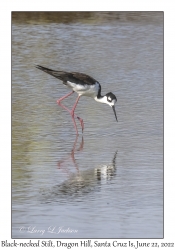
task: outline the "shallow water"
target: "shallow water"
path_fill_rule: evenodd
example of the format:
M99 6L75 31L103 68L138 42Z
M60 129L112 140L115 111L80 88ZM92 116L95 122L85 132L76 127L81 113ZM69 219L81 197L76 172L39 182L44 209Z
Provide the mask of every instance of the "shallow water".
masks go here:
M51 22L31 20L27 22L17 22L14 17L12 24L12 238L19 238L163 238L163 232L163 13L152 13L145 14L149 18L140 20L135 13L135 19L103 18L94 17L66 22L56 21ZM85 127L83 136L78 121L76 121L80 133L77 138L70 115L57 104L56 100L70 92L59 80L35 68L35 63L54 69L69 71L79 71L90 75L99 81L102 86L102 94L112 91L117 97L116 111L118 118L117 124L112 109L107 105L98 103L87 97L81 97L75 113L84 119ZM64 105L71 108L77 96L75 93L64 101Z

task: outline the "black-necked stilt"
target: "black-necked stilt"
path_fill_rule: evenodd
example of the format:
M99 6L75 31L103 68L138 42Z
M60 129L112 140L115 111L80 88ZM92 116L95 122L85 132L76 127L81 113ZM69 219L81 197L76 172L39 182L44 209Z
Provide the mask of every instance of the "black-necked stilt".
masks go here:
M68 94L57 100L57 103L65 109L70 113L74 122L75 130L76 128L76 132L78 135L78 133L74 119L74 117L75 117L81 122L82 132L84 128L84 124L82 119L74 114L75 109L81 96L88 96L92 98L96 101L101 103L105 103L112 107L117 121L117 117L115 109L115 105L117 101L117 100L116 96L112 93L110 92L103 96L101 94L101 86L99 82L93 78L83 73L73 72L57 71L49 69L39 65L36 65L36 69L37 68L63 81L63 84L72 89L72 92ZM74 93L75 91L78 95L78 97L72 109L73 110L70 110L61 104L61 101L67 97Z

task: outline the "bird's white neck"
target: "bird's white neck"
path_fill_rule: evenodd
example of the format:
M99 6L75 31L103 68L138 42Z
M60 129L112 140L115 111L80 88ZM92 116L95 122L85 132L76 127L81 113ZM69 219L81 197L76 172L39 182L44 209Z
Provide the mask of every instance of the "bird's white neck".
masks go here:
M106 96L102 96L98 97L97 96L93 99L95 99L95 101L102 103L104 103L109 104L107 100L107 97Z
M102 96L101 93L101 86L98 82L98 86L99 88L97 96L94 97L95 101L102 103L108 104L109 106L109 103L107 99L107 96L106 95Z

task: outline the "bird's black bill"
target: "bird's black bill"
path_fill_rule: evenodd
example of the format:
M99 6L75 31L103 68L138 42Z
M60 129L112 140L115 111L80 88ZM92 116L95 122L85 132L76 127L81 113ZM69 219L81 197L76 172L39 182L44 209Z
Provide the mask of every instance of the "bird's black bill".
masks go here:
M113 104L112 108L114 112L117 123L118 122L116 113L115 106Z

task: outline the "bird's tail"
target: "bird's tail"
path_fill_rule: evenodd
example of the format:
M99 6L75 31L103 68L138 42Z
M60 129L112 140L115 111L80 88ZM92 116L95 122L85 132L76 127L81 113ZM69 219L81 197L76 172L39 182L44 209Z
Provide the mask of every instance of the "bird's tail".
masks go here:
M52 72L50 71L54 71L50 69L39 65L36 65L35 67L47 73Z
M62 71L56 71L39 65L36 65L35 67L53 76L61 80L65 80L63 79L66 72Z

